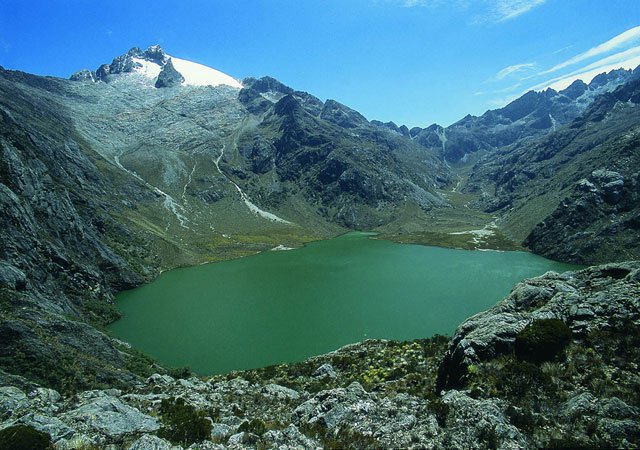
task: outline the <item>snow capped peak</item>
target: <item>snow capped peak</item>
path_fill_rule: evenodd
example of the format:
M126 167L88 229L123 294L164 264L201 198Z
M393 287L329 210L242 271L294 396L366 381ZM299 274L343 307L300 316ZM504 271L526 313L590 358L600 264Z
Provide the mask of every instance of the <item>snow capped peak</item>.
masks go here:
M86 80L97 81L108 81L111 75L126 73L134 73L142 76L150 81L156 81L168 62L172 62L173 67L169 67L173 73L178 72L184 79L181 84L187 86L217 86L224 85L239 89L243 87L239 81L222 72L207 66L190 61L170 56L158 45L154 45L143 51L135 47L125 54L115 58L111 64L104 64L94 72L89 72L91 77L86 76L85 72L73 74L71 79L78 81Z

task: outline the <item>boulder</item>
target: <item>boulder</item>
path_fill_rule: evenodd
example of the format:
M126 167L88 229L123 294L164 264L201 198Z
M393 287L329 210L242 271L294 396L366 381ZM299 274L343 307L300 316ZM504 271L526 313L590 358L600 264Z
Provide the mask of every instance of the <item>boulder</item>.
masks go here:
M110 437L114 437L134 433L149 433L157 430L161 427L156 419L142 413L138 410L123 403L117 398L107 396L96 399L73 410L61 415L62 420L68 424L89 433L99 433Z
M178 446L174 446L169 442L165 440L154 435L145 434L133 442L129 448L129 450L180 450L183 448Z
M1 420L17 416L31 406L29 400L24 392L17 388L12 386L4 386L0 388L0 420Z

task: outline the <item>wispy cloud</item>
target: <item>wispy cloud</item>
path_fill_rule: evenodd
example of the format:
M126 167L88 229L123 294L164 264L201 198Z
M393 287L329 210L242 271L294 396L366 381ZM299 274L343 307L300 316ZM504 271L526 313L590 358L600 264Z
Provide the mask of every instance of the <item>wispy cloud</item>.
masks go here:
M564 68L598 56L609 52L624 45L633 43L640 40L640 26L637 26L626 31L605 42L560 63L547 70L540 73L539 75L543 75L555 72Z
M434 6L441 2L437 0L386 0L386 3L390 3L399 6L409 8L413 7L430 6Z
M383 2L407 8L418 7L434 7L438 6L451 7L461 10L468 10L472 4L480 10L473 16L473 22L479 23L494 22L502 22L510 20L519 16L546 2L548 0L477 0L473 3L468 0L382 0Z
M530 70L536 67L536 64L532 63L524 63L518 64L508 66L502 69L493 77L497 80L502 80L510 75L518 72Z
M547 0L496 0L493 9L493 13L496 21L501 22L507 21L515 18L529 11L538 6L542 5Z
M574 47L574 45L568 45L552 52L551 54L558 54L566 51Z
M640 64L640 45L606 57L566 74L546 80L530 88L530 90L538 90L545 89L549 87L556 90L564 89L574 81L581 78L587 84L598 74L620 68L627 69L633 69Z

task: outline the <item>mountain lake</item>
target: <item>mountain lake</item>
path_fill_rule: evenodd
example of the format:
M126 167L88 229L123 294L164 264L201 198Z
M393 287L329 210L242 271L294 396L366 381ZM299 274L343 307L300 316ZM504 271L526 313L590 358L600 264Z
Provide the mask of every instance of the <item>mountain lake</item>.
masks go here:
M467 318L492 306L508 294L516 282L551 271L573 270L576 266L555 262L527 252L472 251L394 243L370 238L373 233L353 232L332 239L310 243L302 248L284 251L270 251L239 259L167 271L150 283L118 295L116 302L123 317L109 326L113 335L126 341L169 367L189 367L200 376L300 360L337 349L343 345L373 338L408 340L443 334L451 335L459 324Z

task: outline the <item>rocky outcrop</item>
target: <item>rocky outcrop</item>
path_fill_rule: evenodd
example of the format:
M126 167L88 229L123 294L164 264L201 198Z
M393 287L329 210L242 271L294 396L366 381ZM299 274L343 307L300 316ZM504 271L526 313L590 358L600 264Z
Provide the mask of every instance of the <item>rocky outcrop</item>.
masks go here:
M474 398L488 400L494 398L504 401L502 409L518 429L518 433L508 432L512 436L525 435L527 446L546 447L551 446L636 447L640 438L640 428L636 422L640 415L636 369L638 354L636 346L640 341L640 261L626 263L610 264L562 274L551 273L519 283L508 297L489 310L471 317L458 328L445 355L439 370L437 389L446 397L457 390L464 390ZM552 318L570 330L571 343L556 356L544 359L522 359L514 349L529 329ZM553 337L540 335L535 337L542 346L554 345ZM615 381L611 381L607 390L600 389L614 373ZM543 354L549 349L541 347L533 350Z
M161 65L167 62L168 57L160 46L154 45L143 51L139 47L134 47L124 54L114 58L111 64L103 64L95 72L94 79L101 81L110 81L112 75L133 72L135 68L141 65L135 58L154 62Z
M491 309L469 318L458 327L440 370L439 389L455 388L463 385L470 365L513 352L516 336L529 324L541 319L559 319L568 325L576 339L592 332L609 329L613 323L626 322L634 323L640 321L640 306L637 299L640 294L640 262L631 262L593 267L577 272L558 273L551 272L541 277L525 280L514 287L510 295Z
M78 81L95 82L96 80L95 76L95 72L91 71L87 69L83 69L71 75L70 80L73 81Z
M617 172L600 169L592 172L589 178L582 179L576 185L572 194L560 203L554 212L534 228L524 242L533 251L553 259L578 263L598 261L600 262L618 259L640 259L640 174L636 173L626 177Z
M170 58L164 65L161 70L157 78L155 85L156 88L166 88L170 87L179 86L185 80L183 75L178 72L173 65L173 64Z

